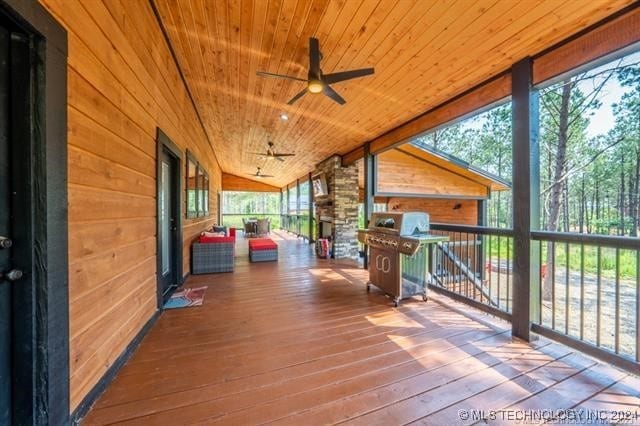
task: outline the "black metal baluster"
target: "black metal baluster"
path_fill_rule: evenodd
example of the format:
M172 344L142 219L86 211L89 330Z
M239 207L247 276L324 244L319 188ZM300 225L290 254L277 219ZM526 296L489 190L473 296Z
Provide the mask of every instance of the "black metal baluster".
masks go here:
M450 290L450 282L449 263L449 256L447 255L443 252L443 272L446 271L445 273L446 279L446 286L447 290ZM449 253L450 248L450 244L451 238L450 240L443 244L446 248L447 253ZM451 232L450 234L450 238L452 236Z
M552 312L552 329L555 330L555 317L556 313L555 308L555 273L556 269L555 264L555 242L551 242L551 249L552 255L550 256L552 264L551 273L551 280Z
M542 261L543 257L543 241L539 241L539 251L540 267L539 271L540 277L540 283L538 291L539 293L539 307L538 311L539 319L538 323L542 325L542 321L543 301L543 291L544 279L542 272L543 265Z
M565 272L565 334L569 334L570 307L570 247L567 242L565 245L565 263L566 267Z
M620 335L620 249L616 247L615 252L615 256L616 260L615 271L616 275L615 280L615 330L614 347L615 353L619 353Z
M584 270L585 254L585 249L584 244L581 244L580 249L580 302L580 339L584 341L584 310L585 288L585 274Z
M636 312L635 335L636 346L635 349L635 358L636 362L640 362L640 250L636 250Z
M601 342L601 255L602 253L601 246L597 246L596 254L597 260L597 264L596 297L596 345L600 348Z
M477 288L475 279L480 283L481 291L482 289L482 275L478 276L478 271L477 266L479 253L478 249L481 247L478 243L478 235L474 233L473 236L473 268L472 270L474 279L473 288L473 299L477 301ZM480 301L482 304L482 291L480 292Z
M459 295L463 295L463 286L461 270L462 256L462 236L461 232L458 232L458 239L454 250L457 250L455 254L457 261L455 264L458 270L457 276L458 292Z
M500 283L501 279L501 272L502 268L501 261L501 238L499 235L497 238L497 246L498 251L497 262L497 304L498 309L499 309L501 305L501 287Z
M510 237L506 237L506 311L509 312L510 304L510 266L511 268L510 261Z
M486 258L488 259L488 275L489 285L488 287L489 303L491 303L492 291L492 244L493 236L489 234L488 239L488 254ZM484 268L487 265L483 265Z
M466 283L465 288L465 297L469 297L470 290L469 292L470 278L470 263L471 263L469 259L469 233L465 233L466 239L466 249L465 247L466 254L465 259L465 264L467 268L467 273L465 274L466 278L465 283Z

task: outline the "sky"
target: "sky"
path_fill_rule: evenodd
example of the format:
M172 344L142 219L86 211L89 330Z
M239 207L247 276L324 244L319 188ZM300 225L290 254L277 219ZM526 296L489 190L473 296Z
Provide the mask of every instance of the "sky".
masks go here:
M617 103L621 100L622 96L630 88L623 88L616 78L611 78L604 87L598 98L598 100L602 103L601 107L594 111L594 115L590 117L590 122L587 128L587 133L590 138L600 134L605 134L614 127L615 121L615 117L613 111L613 104ZM635 63L640 62L640 52L628 56L623 59L623 63ZM585 81L578 85L580 89L587 93L593 90L593 82ZM615 62L607 64L593 70L593 72L610 68L618 61L614 61Z

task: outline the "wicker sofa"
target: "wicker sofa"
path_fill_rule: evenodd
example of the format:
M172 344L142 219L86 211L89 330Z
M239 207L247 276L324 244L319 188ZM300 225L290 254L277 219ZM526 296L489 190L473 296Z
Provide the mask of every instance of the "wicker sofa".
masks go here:
M233 272L235 267L235 229L231 228L228 233L228 236L222 237L209 237L201 236L198 241L192 244L192 262L191 273L195 275L200 274L227 272Z

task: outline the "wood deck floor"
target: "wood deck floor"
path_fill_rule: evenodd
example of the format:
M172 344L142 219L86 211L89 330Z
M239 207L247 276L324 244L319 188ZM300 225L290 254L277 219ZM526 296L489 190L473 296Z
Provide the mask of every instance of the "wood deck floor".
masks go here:
M412 423L442 425L474 423L473 418L464 420L466 410L508 410L505 415L524 415L528 410L582 408L589 410L629 410L640 414L640 379L597 362L567 347L541 339L531 345L511 339L507 324L440 297L427 302L409 301L396 309L380 291L365 292L366 272L349 264L315 259L308 244L277 232L280 254L279 263L248 264L244 240L240 236L236 273L190 277L186 286L208 286L203 307L165 311L132 357L83 421L83 425L106 424L175 425L220 423L234 425L272 423L304 426L335 423L396 425ZM501 414L494 423L510 423Z

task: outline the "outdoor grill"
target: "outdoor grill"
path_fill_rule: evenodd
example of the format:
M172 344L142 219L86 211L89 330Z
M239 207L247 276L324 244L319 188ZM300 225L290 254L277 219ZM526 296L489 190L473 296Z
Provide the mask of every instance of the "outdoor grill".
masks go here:
M429 214L422 212L380 212L372 214L368 229L358 231L358 240L369 247L369 281L367 285L367 291L374 285L389 295L397 307L400 300L422 294L423 300L427 300L428 283L433 244L449 239L445 236L438 236L429 234Z

